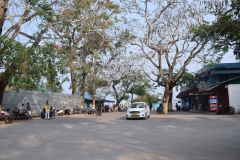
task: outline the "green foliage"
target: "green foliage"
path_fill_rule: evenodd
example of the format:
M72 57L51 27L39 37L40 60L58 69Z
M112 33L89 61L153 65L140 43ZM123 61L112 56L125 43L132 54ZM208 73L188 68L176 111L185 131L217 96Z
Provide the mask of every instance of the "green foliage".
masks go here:
M93 94L93 79L92 75L89 75L87 78L87 82L86 86L87 84L86 88L86 92L90 94ZM108 85L108 81L105 80L100 78L98 78L97 77L96 82L95 86L96 84L96 89L104 87L107 87Z
M181 76L177 79L173 87L177 86L181 86L185 85L189 86L193 84L194 82L194 75L191 73L187 71L189 70L185 69Z
M53 44L45 44L44 46L30 47L25 47L20 43L10 39L2 37L0 37L1 48L6 48L0 55L0 65L3 69L0 74L2 78L5 69L6 69L12 65L14 65L16 70L14 71L9 80L9 86L18 89L16 90L22 89L35 90L39 84L42 78L45 77L51 83L57 76L57 70L55 66L55 58L54 53L55 53Z
M217 18L211 25L207 23L202 27L207 30L205 31L209 31L209 30L217 27L218 28L214 30L210 36L211 40L211 47L210 49L214 51L213 56L214 54L219 62L222 58L224 53L228 52L230 50L228 49L233 49L238 50L240 43L240 0L235 0L237 1L231 1L231 3L228 9L229 10L224 10L218 13ZM204 33L200 32L201 28L200 26L198 29L194 31L194 38L198 37L203 38L204 38ZM235 52L236 59L240 59L240 49L239 52Z
M158 97L161 95L156 94L158 95L149 94L151 93L146 93L145 95L141 96L139 96L133 100L133 102L137 102L141 101L146 102L149 104L156 102L158 102L162 100Z
M145 85L135 85L129 89L129 93L139 95L141 96L146 94L146 90Z

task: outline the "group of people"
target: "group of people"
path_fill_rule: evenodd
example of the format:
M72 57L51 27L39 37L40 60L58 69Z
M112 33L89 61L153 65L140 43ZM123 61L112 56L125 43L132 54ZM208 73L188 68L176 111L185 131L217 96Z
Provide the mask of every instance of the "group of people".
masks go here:
M23 114L23 113L27 111L29 115L30 119L31 117L31 110L32 110L30 105L28 101L27 104L26 109L24 108L24 104L23 102L19 108L15 107L13 111L13 113ZM0 118L4 120L6 124L6 121L9 121L10 125L12 122L12 117L9 112L10 112L10 109L8 108L7 107L5 111L1 111Z
M13 113L23 114L23 113L27 112L31 120L32 116L32 109L29 102L27 102L26 110L24 106L25 105L23 102L19 108L15 107L13 111Z

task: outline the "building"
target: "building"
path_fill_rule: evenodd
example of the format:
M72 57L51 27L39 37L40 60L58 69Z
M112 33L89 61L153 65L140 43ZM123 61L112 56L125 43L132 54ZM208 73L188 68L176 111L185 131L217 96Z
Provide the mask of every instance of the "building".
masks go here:
M84 106L83 106L86 110L89 106L90 108L90 103L92 106L93 108L92 102L93 104L93 99L94 99L93 95L86 93L84 93ZM104 99L101 98L97 96L96 95L95 100L96 103L99 102L103 104L105 103L106 105L106 102L109 106L109 102L112 106L114 102L115 104L115 101Z
M218 105L222 105L224 107L233 106L236 110L236 112L240 112L240 103L236 95L240 95L240 63L221 63L223 64L209 65L197 71L194 84L190 87L182 87L180 91L181 91L177 96L177 98L181 98L186 108L189 109L205 110L214 111L216 110Z

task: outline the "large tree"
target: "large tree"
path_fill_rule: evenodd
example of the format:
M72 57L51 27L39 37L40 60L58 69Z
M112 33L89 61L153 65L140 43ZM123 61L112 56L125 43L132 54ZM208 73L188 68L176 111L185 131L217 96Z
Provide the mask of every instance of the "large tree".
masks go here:
M211 35L215 38L212 39L210 49L214 50L214 54L216 55L217 53L218 60L222 60L223 55L231 49L233 48L236 59L240 59L240 0L233 0L228 3L229 7L223 10L220 10L216 15L216 19L213 23L208 25L209 28L214 27L215 24L218 24L219 26L218 30L216 30L216 33L218 33L218 36Z
M47 70L43 71L42 69L49 68L50 64L54 61L53 55L54 49L53 45L46 43L42 43L40 47L40 43L44 35L48 30L49 24L44 22L46 18L51 17L52 13L52 8L56 1L37 1L19 0L17 1L5 1L1 1L0 17L1 38L1 51L0 49L2 71L1 69L0 74L0 107L1 105L4 92L7 85L11 82L11 85L18 85L21 87L25 83L24 88L32 88L32 86L27 86L31 83L36 85L42 79L41 75L46 75ZM44 64L46 67L39 68L39 66ZM46 54L50 52L52 54ZM48 79L50 77L44 77ZM8 7L8 11L6 11Z
M73 1L61 1L59 8L58 13L54 19L54 22L51 28L54 32L54 37L56 37L60 45L59 50L59 54L66 58L61 61L65 62L65 67L69 68L71 85L72 94L76 94L77 90L80 89L80 97L83 97L84 93L86 89L86 84L87 76L91 73L93 73L92 85L93 87L92 93L95 97L95 88L97 69L100 65L99 66L103 54L107 54L111 57L112 56L111 47L110 42L111 44L113 38L111 34L114 31L111 31L114 25L118 20L117 16L119 13L119 6L111 2L102 1L98 0L85 0L83 1L75 0ZM83 100L81 103L83 104Z
M137 15L140 20L135 23L137 20L133 21L135 30L137 29L136 26L140 26L135 35L138 37L134 45L138 46L150 64L149 67L150 72L154 73L153 76L157 75L153 80L158 83L162 79L165 85L163 100L163 113L168 115L168 103L171 92L171 86L182 74L193 58L201 52L209 41L211 37L209 35L213 34L217 27L217 24L209 30L205 29L204 17L209 13L216 11L218 11L225 5L219 1L207 3L199 1L174 0L158 1L141 1L130 0L126 1L123 1L124 8L130 13ZM196 36L195 31L200 28L204 36L200 35ZM169 71L167 77L162 70L167 67ZM173 71L178 70L176 73Z
M182 74L177 78L179 79L177 79L170 84L169 89L170 95L169 93L168 106L168 111L173 111L172 107L173 93L174 87L177 91L179 86L181 86L179 87L186 85L190 87L194 82L194 74L187 71L189 70L185 69ZM165 86L165 81L159 77L159 80L157 85L158 87L162 86ZM166 77L168 76L169 72L169 70L167 69L163 69L163 72ZM154 79L153 80L149 74L147 74L152 81L156 81ZM179 71L174 71L173 75L174 75ZM156 75L154 76L158 76L160 75Z

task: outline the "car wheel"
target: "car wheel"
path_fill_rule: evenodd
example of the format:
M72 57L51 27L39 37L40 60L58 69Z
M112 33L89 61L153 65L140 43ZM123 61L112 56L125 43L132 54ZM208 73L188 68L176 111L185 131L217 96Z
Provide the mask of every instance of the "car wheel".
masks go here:
M130 119L126 117L126 120L128 120Z

